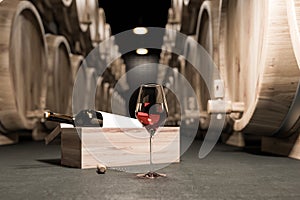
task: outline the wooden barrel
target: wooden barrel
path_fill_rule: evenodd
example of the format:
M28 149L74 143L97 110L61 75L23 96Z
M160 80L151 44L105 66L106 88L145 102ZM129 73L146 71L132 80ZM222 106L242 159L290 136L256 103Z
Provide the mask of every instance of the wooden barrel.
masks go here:
M189 0L189 1L184 0L184 2L182 9L182 13L181 28L180 32L181 32L188 35L193 35L196 33L197 19L197 18L199 11L201 5L204 0ZM185 2L186 1L186 4Z
M220 1L218 0L212 0L208 1L204 1L201 6L200 9L197 22L196 37L197 42L206 50L208 55L212 56L212 60L217 68L219 65L219 53L218 49L219 43L219 27L220 23L219 17L220 17L219 13L219 9ZM201 128L204 129L208 128L210 118L208 116L207 111L207 102L212 98L209 93L208 87L203 78L200 74L196 73L195 78L199 87L198 91L196 92L198 100L200 105L199 109L202 114L202 116L207 115L207 117L201 118ZM201 56L198 55L197 58L201 60ZM201 74L209 74L206 71ZM210 80L210 84L212 84L211 78L207 78ZM203 59L206 60L208 59Z
M110 38L112 34L111 27L109 23L106 23L105 26L105 39L109 39Z
M112 100L113 96L114 88L110 87L108 90L108 94L107 105L107 112L112 113Z
M113 90L114 87L116 82L115 77L112 73L110 66L109 68L106 68L106 69L102 75L98 78L96 96L96 103L97 109L108 112L112 112L111 104L112 98L111 100L114 91Z
M87 3L86 0L76 0L76 5L77 15L80 25L79 23L81 31L86 32L88 29L88 25L90 22L88 18L89 18L89 17L86 11L87 10L86 7L87 7L86 4Z
M84 57L82 55L74 54L70 54L70 58L72 74L72 84L73 82L72 89L74 86L74 84L76 80L78 73L78 71L84 60ZM71 95L71 99L69 107L68 113L72 113L72 109L73 101L72 103L73 97L73 92Z
M293 47L288 20L288 11L286 1L258 0L223 0L221 10L220 33L220 68L222 77L225 81L226 95L226 99L235 102L244 102L245 106L244 113L240 116L231 116L234 123L233 127L235 131L242 131L247 134L266 136L275 136L278 131L283 125L284 121L297 94L297 89L299 82L300 73L299 68ZM287 136L291 134L288 130L279 136Z
M104 111L104 108L105 104L103 100L103 77L100 76L97 80L97 86L96 93L95 106L96 110L100 110Z
M112 73L113 73L115 80L119 80L126 72L125 70L124 72L124 65L125 67L124 60L120 57L118 57L113 63Z
M190 84L192 88L195 93L195 97L193 94L188 94L185 89L181 93L179 99L180 97L180 102L183 102L183 107L184 113L182 113L183 117L182 117L187 125L191 122L189 121L194 121L194 119L199 117L199 111L204 110L199 107L201 106L199 103L200 95L200 75L199 73L191 63L196 63L197 58L198 60L199 55L196 54L197 50L197 44L194 36L188 36L186 40L184 48L183 55L178 57L178 60L180 60L180 72L186 79ZM200 124L200 128L204 127L208 126L204 124ZM202 123L201 119L200 122Z
M74 24L71 23L71 11L69 8L72 6L70 5L74 2L71 0L49 0L51 3L52 9L54 14L54 18L57 24L58 34L64 35L70 42L72 39L72 33L74 30Z
M101 60L105 61L106 59L106 55L108 54L109 50L108 51L110 43L109 41L108 41L106 42L105 42L100 45L99 46L99 51ZM107 40L111 37L111 29L110 24L106 23L104 27L104 33L103 40Z
M103 85L103 91L102 89L103 93L102 91L103 99L103 110L107 112L108 112L109 108L108 107L109 96L109 92L110 84L108 82L104 82Z
M71 65L72 75L73 83L76 79L77 73L79 69L83 62L84 58L82 55L74 54L70 54L70 59Z
M217 67L218 65L219 67L219 54L218 50L219 46L219 37L220 17L220 13L219 8L220 4L220 0L211 0L207 1L204 1L201 6L199 13L197 22L196 35L196 39L201 46L211 55L213 60Z
M84 32L82 32L77 11L77 5L75 0L70 3L70 5L66 6L64 2L61 1L63 0L56 0L60 6L63 10L57 12L61 12L60 14L58 13L58 23L61 23L62 21L66 21L62 23L68 23L67 24L66 28L63 24L61 24L59 29L57 33L64 36L68 39L69 45L70 43L71 52L75 54L80 54L84 55L91 50L90 46L92 46L92 44L88 44L91 42L90 37L90 32L89 34L88 29Z
M111 36L110 39L105 42L104 45L102 45L100 46L104 46L104 51L106 63L110 63L113 62L114 57L113 56L115 49L116 51L115 37L113 36ZM101 52L103 51L102 49Z
M72 70L70 58L69 53L70 55L70 49L67 40L62 36L47 34L46 39L48 47L48 74L47 89L46 108L54 112L67 114L69 108L73 86Z
M172 0L171 2L171 6L168 11L168 23L174 24L176 24L174 23L179 24L178 31L180 30L181 24L182 14L183 0Z
M94 106L97 110L97 108L95 100L96 96L97 82L97 76L96 69L91 67L87 67L87 63L84 59L77 73L76 80L74 84L74 87L72 97L73 102L72 109L73 115L75 115L81 111L83 109L93 109Z
M300 65L300 0L287 0L287 10L289 27L292 43L292 44L295 54L298 64L299 67Z
M112 96L111 103L112 113L120 115L126 116L127 112L126 106L125 104L125 100L121 94L116 90L114 90Z
M86 90L86 83L87 77L85 67L86 69L86 62L83 60L77 72L76 78L74 83L74 87L72 95L72 111L73 115L80 112L80 108L81 109L87 108L86 103L85 93L84 93Z
M93 45L93 41L91 40L90 33L89 31L84 31L86 32L81 31L78 33L79 37L79 41L78 39L79 45L80 46L77 52L78 53L83 55L86 56L94 49Z
M84 93L85 95L85 100L86 108L93 109L91 108L95 107L96 102L95 97L96 99L97 80L98 81L97 77L97 72L95 68L90 67L86 67L85 70L86 76L86 80L85 84L86 92Z
M99 42L104 41L106 39L105 32L106 18L104 9L100 7L98 10L98 16L99 22L98 26Z
M80 27L83 32L85 32L89 29L91 41L98 41L99 39L98 28L99 22L99 18L98 7L99 9L98 1L96 0L76 0L76 5L78 17L80 23Z
M299 69L300 67L300 0L287 0L287 10L289 26L293 49L295 54ZM291 134L295 133L299 133L300 125L300 82L298 82L298 86L297 93L295 96L293 103L290 108L289 112L285 119L285 120L280 129L278 132L278 135L286 135L287 132Z
M32 1L38 10L42 18L44 27L46 32L57 35L63 35L68 41L70 45L71 51L75 53L81 53L80 45L78 41L79 41L80 24L78 20L76 5L76 2L72 0L43 0L45 1L37 0L29 0ZM79 47L76 50L76 44Z
M55 22L55 17L54 15L52 3L48 0L41 1L39 0L30 0L34 5L37 9L42 20L44 26L45 32L56 33L58 28L56 23Z
M0 132L8 132L23 129L32 130L36 125L37 120L34 115L35 111L42 110L44 106L45 102L43 98L46 84L45 80L47 76L47 52L43 26L41 19L36 9L33 4L27 1L9 0L5 0L0 3L0 11L2 18L0 21L1 30L0 45L1 49L0 58L0 81L1 85L0 94Z

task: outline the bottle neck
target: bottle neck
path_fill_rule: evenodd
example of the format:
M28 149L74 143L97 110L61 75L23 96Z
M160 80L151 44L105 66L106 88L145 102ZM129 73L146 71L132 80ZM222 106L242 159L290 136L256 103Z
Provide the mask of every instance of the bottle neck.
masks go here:
M72 116L61 114L50 112L45 112L44 114L44 118L49 121L52 121L61 123L65 123L75 125L74 120L74 118Z

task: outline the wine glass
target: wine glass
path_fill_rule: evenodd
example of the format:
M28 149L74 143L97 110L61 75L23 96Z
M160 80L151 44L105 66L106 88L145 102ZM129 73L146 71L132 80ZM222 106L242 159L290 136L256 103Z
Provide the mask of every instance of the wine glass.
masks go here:
M138 177L151 178L161 177L165 177L167 175L162 174L152 171L152 165L153 167L152 158L152 138L155 134L158 128L164 124L168 115L168 109L164 91L162 86L158 84L151 83L149 84L145 84L141 85L139 90L138 97L136 105L135 114L136 117L142 124L146 129L150 135L150 171L145 174L138 174Z

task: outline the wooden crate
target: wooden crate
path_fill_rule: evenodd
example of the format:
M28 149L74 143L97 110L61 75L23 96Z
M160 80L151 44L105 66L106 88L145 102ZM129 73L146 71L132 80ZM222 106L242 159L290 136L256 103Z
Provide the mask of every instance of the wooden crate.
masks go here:
M150 142L148 132L143 128L92 128L88 127L82 128L75 128L72 126L64 124L60 124L60 126L55 129L51 139L60 133L61 133L61 165L83 169L90 168L96 168L97 164L103 164L109 167L131 166L138 165L149 165L149 148ZM152 142L153 156L153 164L172 163L180 162L179 127L161 127L153 138Z

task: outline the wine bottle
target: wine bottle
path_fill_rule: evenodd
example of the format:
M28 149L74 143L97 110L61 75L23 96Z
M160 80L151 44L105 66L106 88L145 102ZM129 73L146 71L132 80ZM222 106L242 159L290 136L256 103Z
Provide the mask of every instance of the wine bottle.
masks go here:
M83 110L81 111L74 117L68 115L51 112L45 112L44 115L45 120L52 121L56 122L63 123L71 124L77 127L102 127L103 125L103 117L101 113L93 110L87 109L89 110Z

